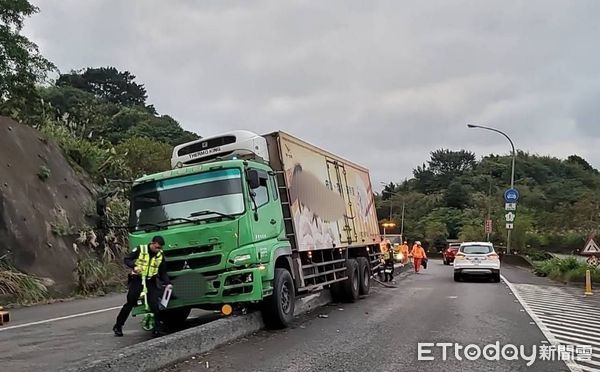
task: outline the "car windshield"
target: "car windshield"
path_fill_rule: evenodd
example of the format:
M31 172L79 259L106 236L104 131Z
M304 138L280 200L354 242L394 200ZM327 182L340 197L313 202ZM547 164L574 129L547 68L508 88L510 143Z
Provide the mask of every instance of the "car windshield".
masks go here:
M494 249L490 246L486 245L468 245L466 246L462 246L460 250L462 252L466 254L485 254L492 253Z
M132 230L138 230L150 225L166 225L208 219L217 217L221 218L225 215L239 215L245 211L244 203L241 173L240 169L222 169L141 184L133 188L130 211L130 226Z

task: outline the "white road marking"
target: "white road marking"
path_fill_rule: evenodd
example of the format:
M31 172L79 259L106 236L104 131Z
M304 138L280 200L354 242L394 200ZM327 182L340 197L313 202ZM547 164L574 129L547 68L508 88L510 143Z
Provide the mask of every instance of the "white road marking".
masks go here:
M508 285L511 291L532 319L536 324L551 345L556 345L561 344L554 336L546 326L529 306L523 299L519 293L516 287L501 274L501 279ZM568 368L573 372L581 372L582 368L573 361L567 360L569 361L564 361Z
M113 307L102 309L81 313L60 317L38 321L0 328L0 332L27 327L59 321L64 320L96 314L110 311L122 308L121 306Z

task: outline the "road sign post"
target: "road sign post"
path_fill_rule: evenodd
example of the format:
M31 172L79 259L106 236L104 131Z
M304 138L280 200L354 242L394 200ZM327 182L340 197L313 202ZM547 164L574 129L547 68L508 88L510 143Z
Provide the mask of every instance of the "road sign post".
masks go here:
M516 190L511 183L511 188L507 189L504 194L505 205L505 209L507 212L505 215L507 234L507 251L510 246L510 234L514 227L514 223L516 216L517 203L520 197L520 194L517 189Z
M491 219L487 219L485 222L485 232L487 235L488 243L490 240L490 235L492 231L492 221Z

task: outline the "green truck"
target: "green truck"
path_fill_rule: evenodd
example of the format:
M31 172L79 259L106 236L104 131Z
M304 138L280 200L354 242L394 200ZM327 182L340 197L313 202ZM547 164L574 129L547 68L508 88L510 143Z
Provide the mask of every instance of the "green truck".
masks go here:
M147 244L154 235L160 234L165 240L164 254L169 276L174 284L171 300L161 316L167 325L184 322L192 308L221 309L242 306L260 307L266 324L272 327L286 327L293 318L295 298L304 294L328 288L337 301L353 302L369 292L371 274L381 266L380 237L369 173L366 169L282 132L261 135L239 130L178 145L173 150L171 170L144 176L134 182L131 192L130 217L130 247ZM137 306L133 315L144 314L144 306Z

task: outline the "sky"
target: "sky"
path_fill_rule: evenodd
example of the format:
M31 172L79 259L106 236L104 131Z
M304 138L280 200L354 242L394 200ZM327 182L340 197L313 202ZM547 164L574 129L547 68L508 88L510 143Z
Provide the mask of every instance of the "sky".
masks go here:
M28 20L24 32L62 72L89 67L113 66L132 72L148 91L148 100L162 114L170 114L185 128L205 137L236 129L246 129L262 134L280 129L368 168L376 190L381 183L411 178L413 169L427 160L431 151L441 148L472 150L478 157L493 153L508 154L511 146L501 135L478 129L466 129L467 122L491 126L509 133L517 148L531 153L563 157L576 153L600 169L600 21L600 1L564 0L488 1L484 0L374 1L340 1L268 0L260 1L138 0L36 0L41 12Z

